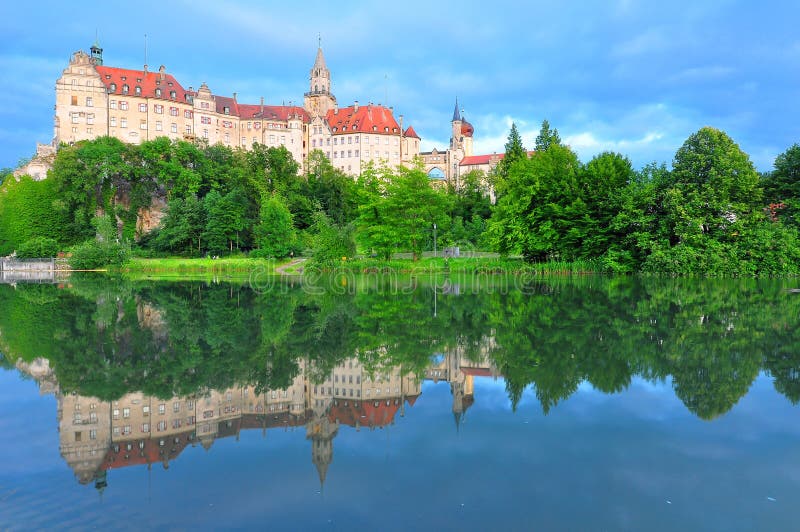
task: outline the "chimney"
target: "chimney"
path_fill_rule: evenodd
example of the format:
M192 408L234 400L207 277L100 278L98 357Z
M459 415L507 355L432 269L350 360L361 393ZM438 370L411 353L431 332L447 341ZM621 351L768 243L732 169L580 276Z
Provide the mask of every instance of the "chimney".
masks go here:
M147 74L148 72L148 65L146 64L144 64L143 69L144 74Z
M263 95L260 99L260 114L263 119L264 107L264 98Z
M159 79L162 80L165 78L165 66L163 65L162 64L159 68Z
M353 109L354 107L354 112L357 112L359 108L359 104L358 100L355 100L354 102Z
M234 103L237 103L237 93L235 92L233 92L233 99Z

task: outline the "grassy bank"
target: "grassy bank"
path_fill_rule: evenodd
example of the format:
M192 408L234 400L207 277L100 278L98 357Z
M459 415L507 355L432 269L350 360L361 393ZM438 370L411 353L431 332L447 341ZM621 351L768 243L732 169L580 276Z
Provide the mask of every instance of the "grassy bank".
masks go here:
M382 260L371 258L354 259L319 265L309 260L297 259L293 261L287 259L280 261L239 257L217 259L199 258L134 258L116 271L131 275L143 274L150 275L218 275L237 276L248 275L256 271L262 274L276 274L301 275L311 269L315 271L366 274L389 272L403 274L422 275L436 273L503 274L578 275L602 273L599 264L587 261L565 262L552 262L531 264L517 258L478 257L444 258L425 257L419 260L403 259Z
M117 270L123 273L152 273L159 274L166 273L189 274L248 274L256 270L274 273L275 267L288 262L263 259L236 257L214 259L208 258L133 258Z

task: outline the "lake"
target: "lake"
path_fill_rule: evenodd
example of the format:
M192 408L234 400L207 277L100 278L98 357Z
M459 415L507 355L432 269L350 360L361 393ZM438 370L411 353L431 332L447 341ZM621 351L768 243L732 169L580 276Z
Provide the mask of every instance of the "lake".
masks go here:
M585 277L538 279L396 277L377 275L288 282L274 277L164 281L75 276L58 284L0 284L0 529L233 529L690 530L783 530L797 528L796 509L800 504L800 300L794 280L718 280Z

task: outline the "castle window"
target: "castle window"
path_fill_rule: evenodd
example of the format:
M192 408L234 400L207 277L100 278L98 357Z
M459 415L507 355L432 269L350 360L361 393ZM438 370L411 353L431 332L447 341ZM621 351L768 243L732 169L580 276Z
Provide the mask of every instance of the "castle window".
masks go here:
M119 105L120 110L128 110L128 102L126 101L121 101L120 100Z
M359 136L355 136L355 141L354 141L357 145L359 142Z
M177 107L170 107L170 115L173 116L178 116L178 111L179 111Z
M127 128L127 119L125 118L121 118L120 121L120 127L123 128Z
M147 105L144 103L140 103L139 106L139 111L142 112L147 112Z
M76 95L72 95L71 98L71 105L78 105L78 96Z
M162 122L160 121L156 121L156 123L155 127L156 131L162 131Z
M117 121L116 117L110 117L110 126L112 127L116 127L117 123Z
M356 149L354 153L355 157L358 157L359 155L359 150Z
M140 129L142 130L146 130L147 128L147 121L145 120L140 120Z
M171 132L173 133L177 133L178 131L177 125L176 123L172 123L171 126Z
M164 106L162 105L157 105L159 104L155 105L154 104L154 109L155 113L159 114L163 114Z

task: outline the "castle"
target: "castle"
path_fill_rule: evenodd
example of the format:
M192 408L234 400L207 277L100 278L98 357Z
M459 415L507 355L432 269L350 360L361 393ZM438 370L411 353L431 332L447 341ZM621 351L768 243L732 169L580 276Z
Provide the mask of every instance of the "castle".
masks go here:
M490 156L473 156L473 126L464 119L456 101L449 148L420 153L420 138L412 126L404 126L403 116L395 117L393 108L371 102L361 106L357 100L351 106L340 108L331 88L331 76L320 45L310 72L308 91L304 94L303 105L267 105L262 97L259 103L240 103L235 92L230 96L215 95L205 82L196 89L183 85L161 65L157 71L126 69L104 65L102 48L96 42L87 53L83 51L74 52L56 84L56 95L53 144L37 146L37 156L26 166L17 170L14 175L29 174L35 179L45 179L57 146L107 136L135 144L161 137L250 149L256 143L269 147L285 147L303 168L312 150L321 150L335 167L350 175L358 175L367 162L392 167L412 164L419 158L432 181L458 183L458 175L477 168L488 173L493 167Z

